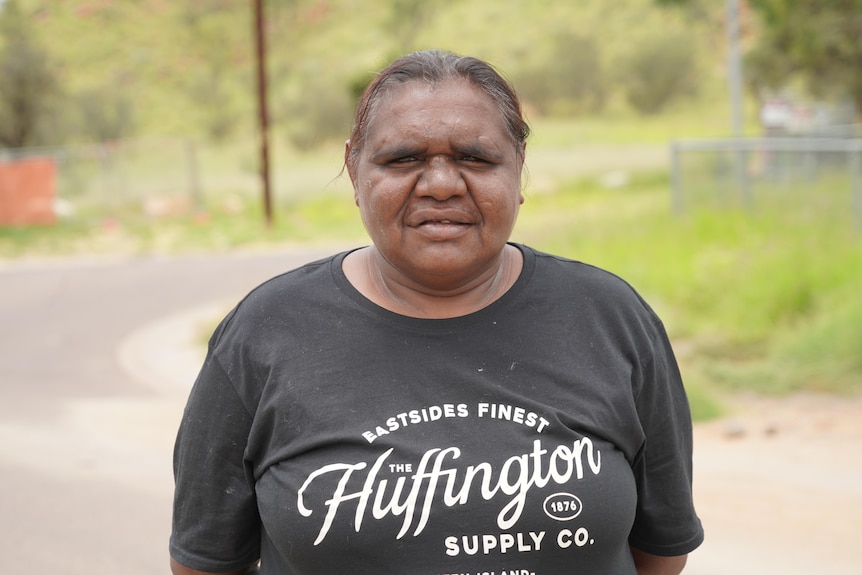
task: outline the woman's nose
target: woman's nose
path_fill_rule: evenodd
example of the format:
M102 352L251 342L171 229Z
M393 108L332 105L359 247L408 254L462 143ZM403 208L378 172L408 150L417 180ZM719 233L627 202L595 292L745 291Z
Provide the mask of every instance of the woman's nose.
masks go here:
M446 157L436 156L429 159L417 185L417 192L421 194L431 196L439 200L444 200L450 197L466 193L466 184L455 161Z

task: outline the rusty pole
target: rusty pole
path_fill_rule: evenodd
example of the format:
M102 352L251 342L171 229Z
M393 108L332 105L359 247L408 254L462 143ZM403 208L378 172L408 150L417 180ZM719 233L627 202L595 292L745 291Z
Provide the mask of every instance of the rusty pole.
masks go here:
M253 0L255 16L255 30L257 65L257 80L259 120L261 178L263 190L265 221L267 227L271 227L273 222L269 158L269 136L267 94L266 56L263 0Z

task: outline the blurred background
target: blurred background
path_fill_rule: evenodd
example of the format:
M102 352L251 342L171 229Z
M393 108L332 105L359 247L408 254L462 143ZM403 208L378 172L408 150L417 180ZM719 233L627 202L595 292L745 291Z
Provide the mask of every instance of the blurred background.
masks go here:
M0 0L0 272L0 299L14 309L13 277L40 265L73 266L80 262L291 252L298 262L311 251L367 242L341 164L354 103L374 72L398 55L417 49L442 48L490 60L520 90L533 131L527 150L526 199L513 240L607 268L629 280L660 311L676 347L697 422L730 442L759 428L774 436L784 423L770 424L768 401L816 397L827 423L835 406L859 405L862 379L862 0L611 0L570 2L547 0L264 0L262 27L255 24L255 2L243 0ZM265 65L268 177L262 179L259 64ZM9 354L20 327L8 313L0 326L0 356ZM199 348L225 308L218 308L194 325ZM836 459L862 461L862 448L855 434ZM853 506L862 501L855 479L842 487ZM0 370L0 391L11 397L12 376ZM752 423L738 415L747 407L764 410ZM857 518L844 529L862 535ZM860 573L842 563L837 573ZM255 49L265 39L265 60ZM811 412L804 401L794 414Z
M0 257L225 250L255 244L364 238L340 164L354 102L371 75L396 55L415 49L441 47L491 60L514 82L524 98L534 133L528 148L527 202L514 239L606 266L658 300L685 354L699 359L689 367L689 381L732 388L858 390L862 387L862 253L862 185L859 110L862 105L862 4L857 0L759 0L755 1L657 0L455 2L299 0L263 2L273 214L271 226L264 225L253 3L245 1L63 1L4 0L0 14L0 164L0 218Z

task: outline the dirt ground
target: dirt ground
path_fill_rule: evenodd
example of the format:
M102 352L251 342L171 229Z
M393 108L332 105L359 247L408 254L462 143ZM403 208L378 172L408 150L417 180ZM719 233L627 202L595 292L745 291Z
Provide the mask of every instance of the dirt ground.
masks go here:
M686 575L826 574L843 575L862 574L862 558L857 547L862 531L862 396L840 397L802 394L784 398L735 397L730 403L730 414L720 420L695 426L695 491L696 503L706 531L705 544L690 556Z

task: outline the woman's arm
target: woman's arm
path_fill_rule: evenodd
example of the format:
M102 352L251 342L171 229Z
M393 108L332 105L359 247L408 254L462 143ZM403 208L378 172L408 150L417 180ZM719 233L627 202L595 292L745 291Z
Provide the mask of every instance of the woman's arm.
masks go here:
M217 575L211 573L194 570L187 567L179 563L171 557L170 562L170 567L173 575ZM254 575L260 572L256 564L247 568L218 575Z
M666 557L649 554L632 547L630 547L638 575L678 575L682 572L687 560L687 555L674 556Z

